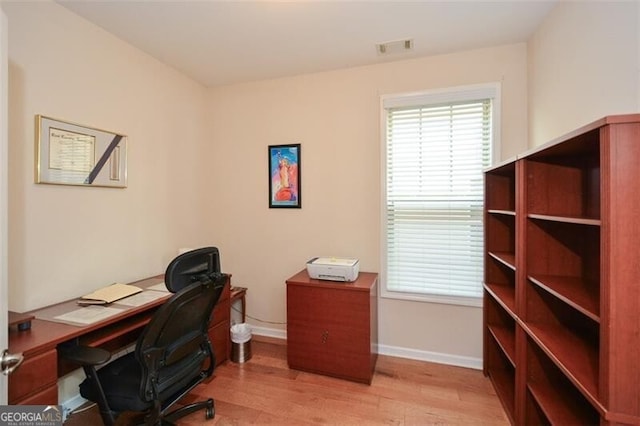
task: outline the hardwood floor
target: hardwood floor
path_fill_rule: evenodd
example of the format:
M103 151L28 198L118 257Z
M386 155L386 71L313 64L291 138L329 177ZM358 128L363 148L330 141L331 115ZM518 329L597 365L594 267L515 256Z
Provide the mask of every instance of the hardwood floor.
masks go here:
M204 411L191 414L180 421L180 425L241 425L248 424L298 425L311 424L359 425L509 425L508 420L488 378L484 377L480 371L385 356L379 356L371 386L288 369L285 345L257 340L255 335L252 344L253 359L243 364L227 362L216 369L213 380L196 388L184 401L189 402L210 397L215 399L216 419L205 421ZM96 407L70 417L64 425L73 426L101 425ZM124 425L132 422L131 416L123 415L117 424Z

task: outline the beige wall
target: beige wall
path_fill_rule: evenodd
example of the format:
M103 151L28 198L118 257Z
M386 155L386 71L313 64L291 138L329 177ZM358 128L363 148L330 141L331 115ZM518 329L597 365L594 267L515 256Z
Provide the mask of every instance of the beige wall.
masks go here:
M502 82L502 158L513 156L526 148L526 45L518 44L454 54L210 89L208 113L210 137L207 141L212 167L208 182L216 187L210 202L210 237L221 249L224 269L232 273L235 284L249 287L248 302L250 315L273 322L284 322L286 318L285 279L304 267L305 261L314 256L347 256L360 258L362 271L379 271L381 198L380 151L380 95L490 82ZM478 360L482 356L481 309L438 304L380 299L380 340L386 350L421 357L430 352ZM302 143L302 209L268 209L267 145ZM249 321L260 327L283 329L285 326Z
M554 8L528 44L529 70L529 145L533 147L606 115L639 112L640 106L640 2L561 2Z
M9 308L22 311L70 298L115 281L126 282L162 272L179 248L208 243L202 230L209 226L208 215L202 210L202 200L216 192L211 184L203 184L206 174L203 152L209 140L205 131L205 88L57 5L49 2L3 3L9 22ZM91 188L34 184L34 117L37 113L126 134L129 138L129 187L125 189Z
M66 299L114 281L128 281L161 272L179 248L213 243L221 248L224 270L233 274L234 283L250 287L248 302L251 316L280 323L286 320L284 279L303 267L306 260L317 255L358 256L364 270L379 271L380 231L380 95L491 82L502 82L502 158L512 157L527 147L526 45L521 44L207 90L55 4L41 2L4 4L9 18L10 101L9 240L10 308L20 311ZM39 185L33 184L33 115L42 114L128 134L129 138L129 186L126 190ZM481 358L481 309L384 299L380 301L380 339L386 351L416 357L447 354L476 362ZM268 209L267 145L302 142L302 210ZM284 331L285 325L250 321L264 330Z

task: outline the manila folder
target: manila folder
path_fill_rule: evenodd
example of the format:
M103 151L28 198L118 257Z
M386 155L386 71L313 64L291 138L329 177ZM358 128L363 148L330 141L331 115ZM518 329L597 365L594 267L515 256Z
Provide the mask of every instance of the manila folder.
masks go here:
M108 304L118 300L138 293L143 290L140 288L132 285L117 283L107 286L81 297L78 301L79 304Z

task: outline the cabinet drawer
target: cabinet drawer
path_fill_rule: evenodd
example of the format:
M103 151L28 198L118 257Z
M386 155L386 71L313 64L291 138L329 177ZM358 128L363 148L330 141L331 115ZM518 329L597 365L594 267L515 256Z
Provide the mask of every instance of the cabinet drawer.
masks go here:
M289 286L287 290L288 330L287 329L289 343L293 343L307 348L327 347L334 357L336 351L343 355L348 354L356 355L371 352L371 324L369 293L317 288ZM318 349L309 349L313 351Z
M58 405L58 387L56 383L30 396L20 400L16 401L11 401L10 399L10 404L17 405L17 404L24 405Z
M337 328L331 329L322 329L317 327L301 328L294 327L288 329L288 363L291 368L314 371L344 378L352 378L356 380L365 382L370 380L372 368L371 349L369 336L361 333L351 333Z
M23 364L9 376L9 402L11 403L20 399L24 396L49 386L52 384L56 385L56 395L57 393L57 354L56 349L52 349L44 353L24 360ZM57 395L55 401L57 404Z

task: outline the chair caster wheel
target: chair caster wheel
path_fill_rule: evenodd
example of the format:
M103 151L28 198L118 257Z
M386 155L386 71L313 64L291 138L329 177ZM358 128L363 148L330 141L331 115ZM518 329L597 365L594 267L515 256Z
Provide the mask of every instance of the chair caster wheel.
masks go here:
M206 410L205 415L206 415L206 419L213 419L215 416L214 400L210 399L207 402Z

